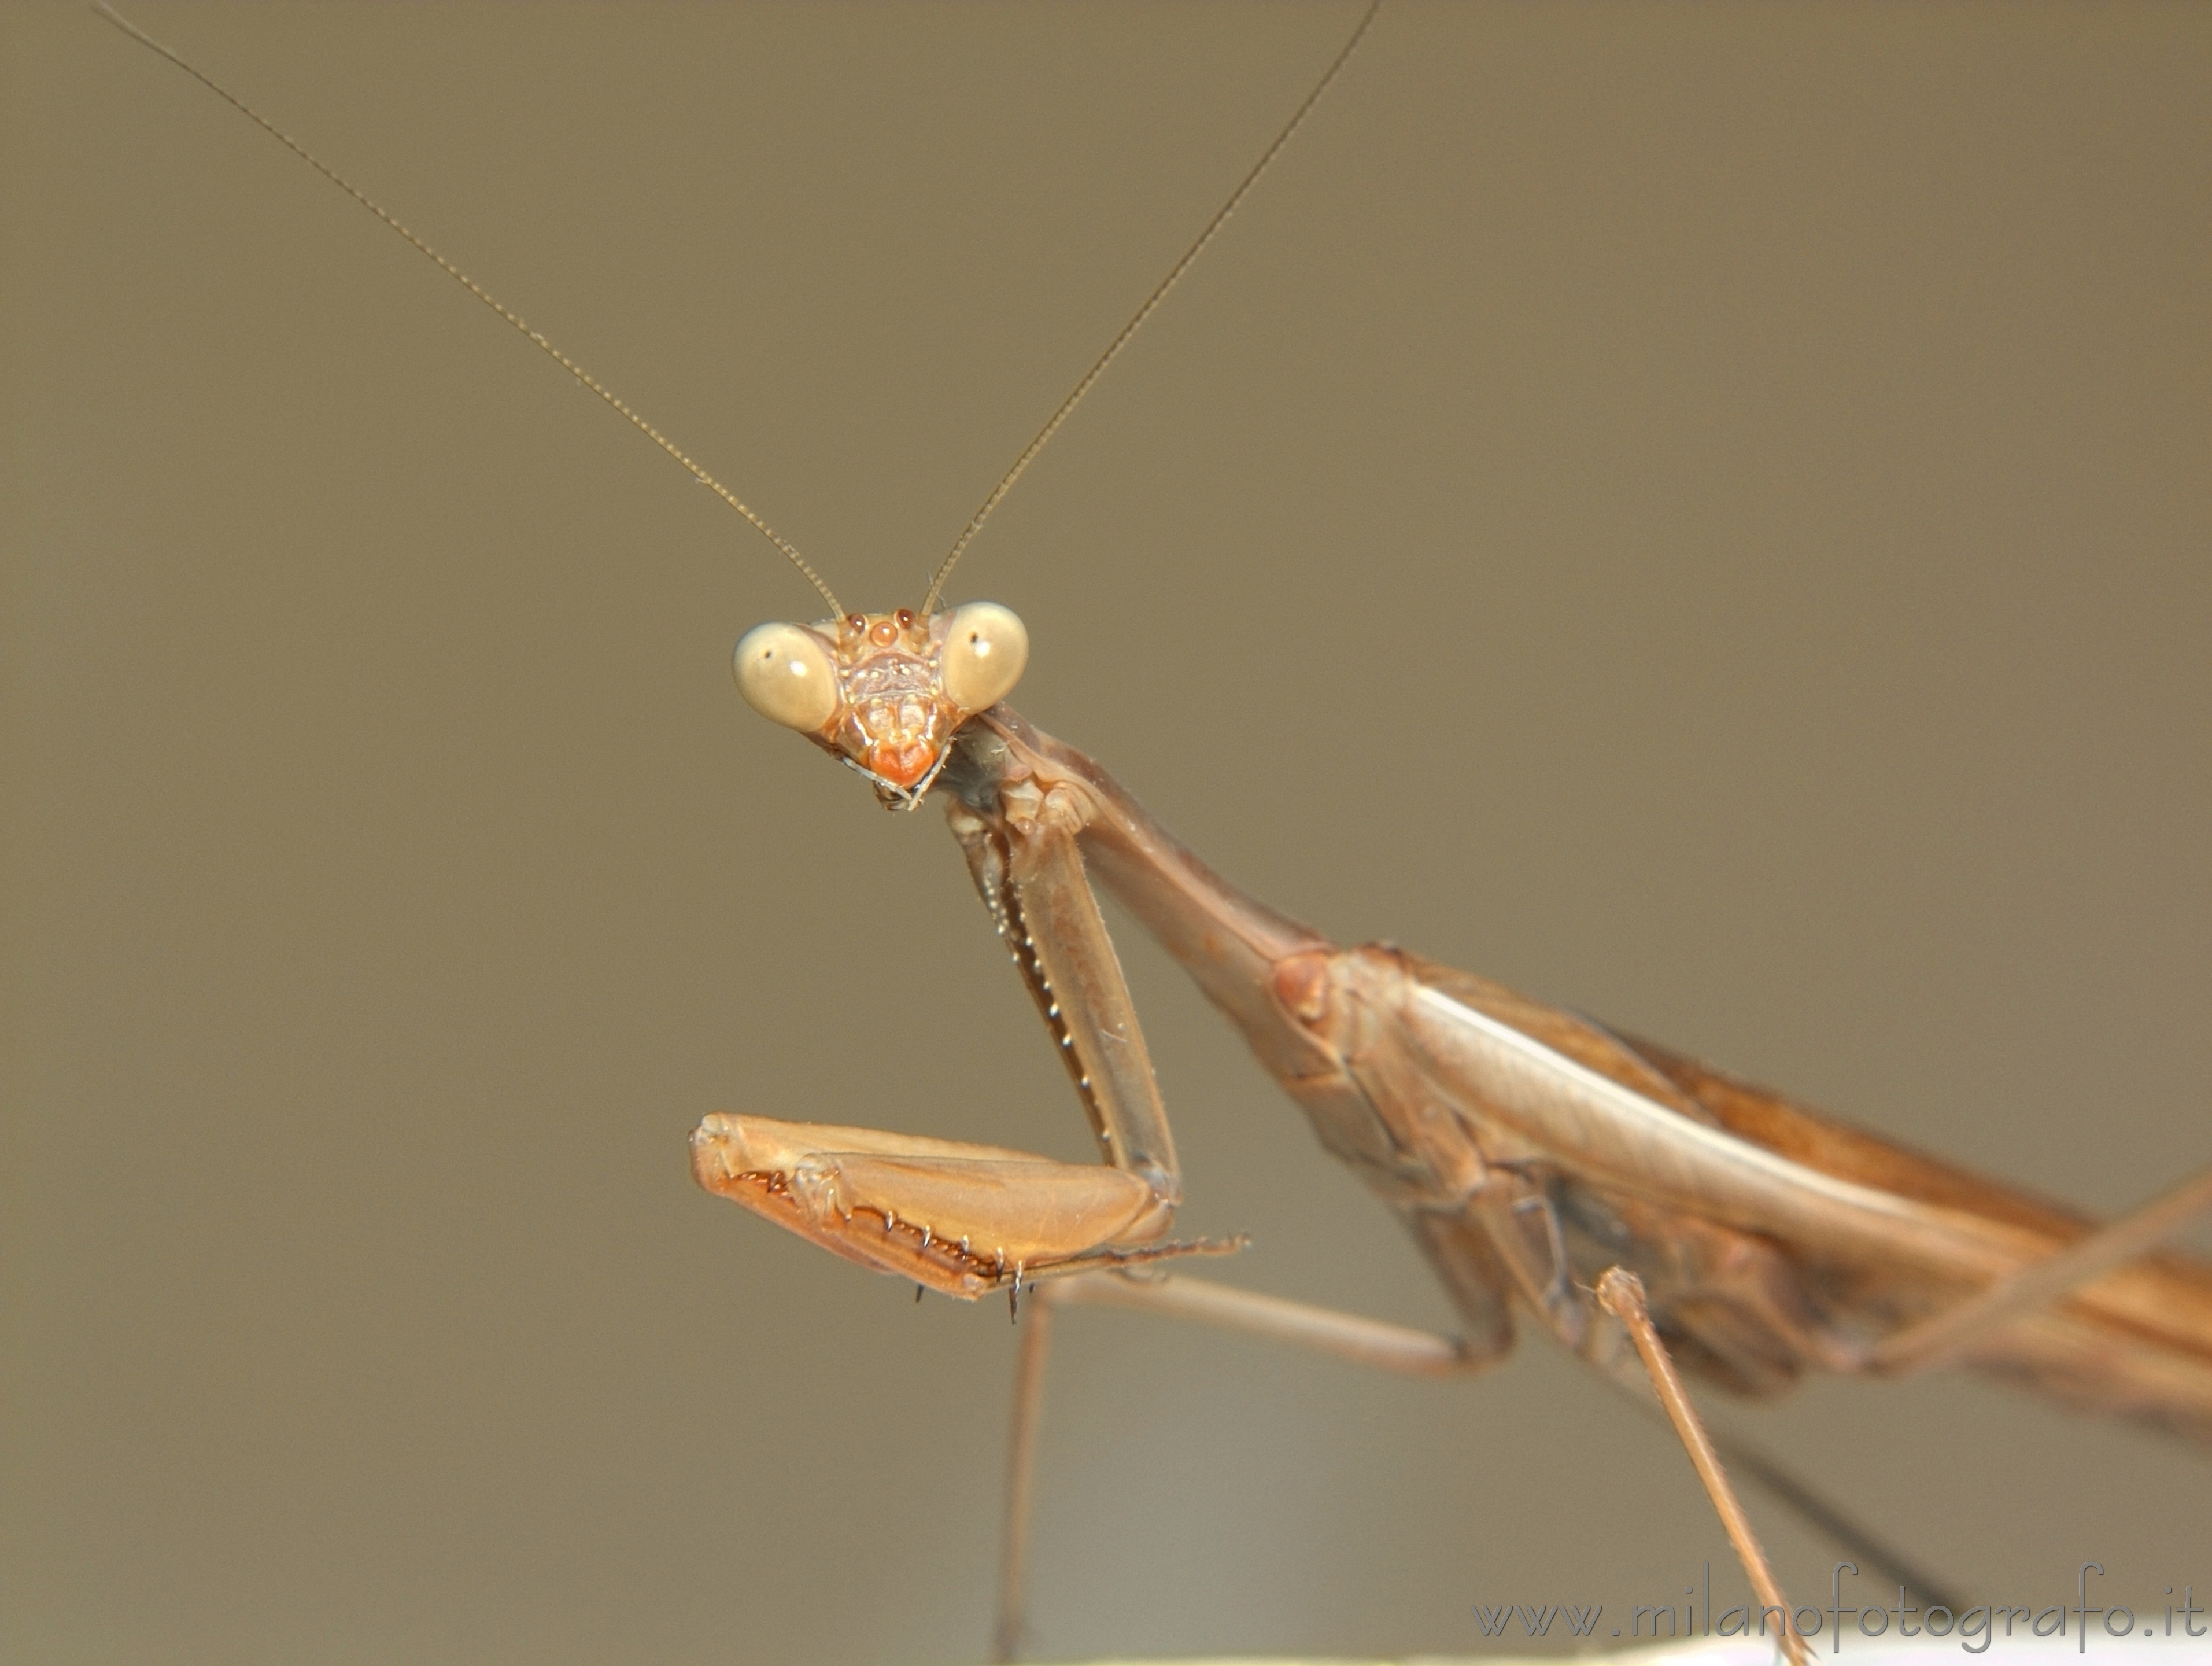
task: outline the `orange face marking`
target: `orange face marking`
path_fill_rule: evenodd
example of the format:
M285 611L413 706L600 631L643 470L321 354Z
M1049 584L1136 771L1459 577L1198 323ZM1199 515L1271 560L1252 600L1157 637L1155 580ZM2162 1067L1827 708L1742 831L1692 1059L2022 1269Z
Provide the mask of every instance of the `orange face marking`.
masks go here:
M902 787L911 787L923 777L936 761L936 749L925 741L882 742L869 747L865 763L872 772Z

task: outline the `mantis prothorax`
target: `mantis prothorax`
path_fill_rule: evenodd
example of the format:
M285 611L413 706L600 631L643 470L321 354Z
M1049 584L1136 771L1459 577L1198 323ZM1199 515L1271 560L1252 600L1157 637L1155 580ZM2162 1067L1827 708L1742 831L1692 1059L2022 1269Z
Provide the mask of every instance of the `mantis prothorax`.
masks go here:
M1674 1367L1748 1395L1776 1392L1807 1370L1889 1373L1954 1361L2203 1440L2212 1431L2212 1268L2148 1250L2212 1193L2204 1177L2103 1230L1946 1164L1897 1148L1670 1052L1388 946L1343 950L1227 885L1170 836L1092 760L1036 730L1006 705L1028 651L1014 615L986 603L934 611L939 586L913 611L834 613L818 624L764 626L738 645L738 681L756 707L864 771L893 808L940 794L981 890L1071 1068L1106 1161L1070 1165L997 1148L754 1117L711 1116L693 1141L701 1182L860 1263L963 1298L1036 1286L1043 1302L1104 1301L1211 1318L1407 1371L1474 1371L1501 1359L1528 1322L1611 1374L1658 1386L1767 1602L1780 1598L1685 1410ZM1133 1011L1088 886L1097 877L1178 958L1310 1116L1320 1136L1404 1220L1459 1310L1462 1335L1437 1338L1175 1276L1158 1263L1232 1246L1168 1239L1182 1181ZM1033 1322L1025 1345L1014 1481L1018 1525L1048 1328ZM1121 344L1125 329L977 513L957 550ZM1011 1557L1001 1648L1018 1637L1019 1554ZM642 428L630 411L536 336L532 338Z

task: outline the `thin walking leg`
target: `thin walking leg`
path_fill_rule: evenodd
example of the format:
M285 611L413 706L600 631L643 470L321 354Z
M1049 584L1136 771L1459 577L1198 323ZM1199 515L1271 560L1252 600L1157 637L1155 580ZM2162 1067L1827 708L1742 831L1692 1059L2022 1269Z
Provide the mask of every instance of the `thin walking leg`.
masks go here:
M1018 1659L1024 1630L1029 1528L1053 1315L1062 1304L1112 1305L1186 1318L1234 1329L1407 1375L1433 1377L1473 1372L1498 1361L1510 1347L1510 1331L1492 1351L1482 1351L1462 1341L1341 1311L1186 1277L1141 1278L1101 1271L1030 1286L1024 1307L1024 1330L1017 1364L999 1603L992 1660L1000 1663Z
M1100 1272L1061 1280L1053 1287L1055 1299L1065 1304L1110 1305L1197 1321L1246 1332L1402 1374L1434 1377L1460 1374L1482 1369L1504 1357L1504 1351L1485 1354L1461 1340L1331 1309L1196 1279L1177 1276L1144 1278Z
M1943 1364L1975 1339L2010 1321L2045 1306L2153 1248L2212 1205L2212 1170L2207 1170L2129 1214L2091 1233L2065 1249L1996 1280L1977 1294L1938 1314L1887 1337L1869 1350L1869 1365L1886 1374L1903 1374Z
M1641 1280L1634 1274L1615 1267L1600 1276L1595 1289L1600 1305L1624 1325L1748 1576L1763 1613L1771 1609L1782 1614L1780 1645L1796 1666L1808 1666L1806 1647L1790 1623L1792 1612L1647 1310Z
M1922 1596L1925 1604L1943 1607L1954 1614L1964 1614L1971 1605L1967 1599L1931 1576L1888 1541L1822 1496L1763 1452L1721 1432L1707 1431L1717 1454L1737 1476L1746 1476L1799 1516L1803 1522L1865 1565L1871 1577L1909 1589ZM1646 1401L1641 1408L1653 1409Z
M1053 1317L1060 1295L1051 1284L1031 1287L1030 1310L1018 1350L1011 1427L1011 1445L1005 1505L1005 1522L998 1611L994 1636L993 1663L1008 1663L1018 1658L1025 1622L1028 1537L1037 1444Z
M1182 1275L1148 1278L1101 1273L1067 1280L1053 1286L1056 1299L1066 1304L1115 1306L1218 1325L1406 1375L1437 1377L1474 1373L1503 1357L1503 1350L1486 1354L1468 1341ZM1749 1474L1782 1503L1874 1569L1955 1612L1964 1612L1966 1602L1764 1454L1708 1431L1708 1438L1729 1465ZM1638 1395L1638 1409L1650 1414L1661 1409Z

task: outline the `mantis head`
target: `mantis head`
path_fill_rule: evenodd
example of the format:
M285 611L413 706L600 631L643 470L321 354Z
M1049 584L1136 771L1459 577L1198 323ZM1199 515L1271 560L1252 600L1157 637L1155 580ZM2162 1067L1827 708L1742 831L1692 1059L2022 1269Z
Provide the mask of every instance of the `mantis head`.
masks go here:
M951 736L969 718L1002 700L1021 678L1028 654L1027 631L1015 613L997 604L978 601L925 616L903 609L892 613L853 614L806 626L774 623L756 627L738 641L732 661L736 682L747 702L771 721L800 733L869 778L886 807L915 808L948 757Z

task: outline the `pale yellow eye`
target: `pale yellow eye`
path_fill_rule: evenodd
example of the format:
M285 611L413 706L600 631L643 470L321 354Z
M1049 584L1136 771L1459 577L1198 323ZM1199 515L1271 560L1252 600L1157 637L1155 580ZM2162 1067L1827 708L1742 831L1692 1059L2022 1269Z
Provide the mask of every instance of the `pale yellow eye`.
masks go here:
M750 706L774 722L805 733L818 732L836 710L839 698L830 649L813 632L788 623L769 623L752 629L738 641L733 658L733 673L739 690Z
M996 603L964 604L950 614L940 660L942 684L946 696L964 712L980 712L1004 698L1018 683L1026 665L1029 642L1025 628L1015 614Z

